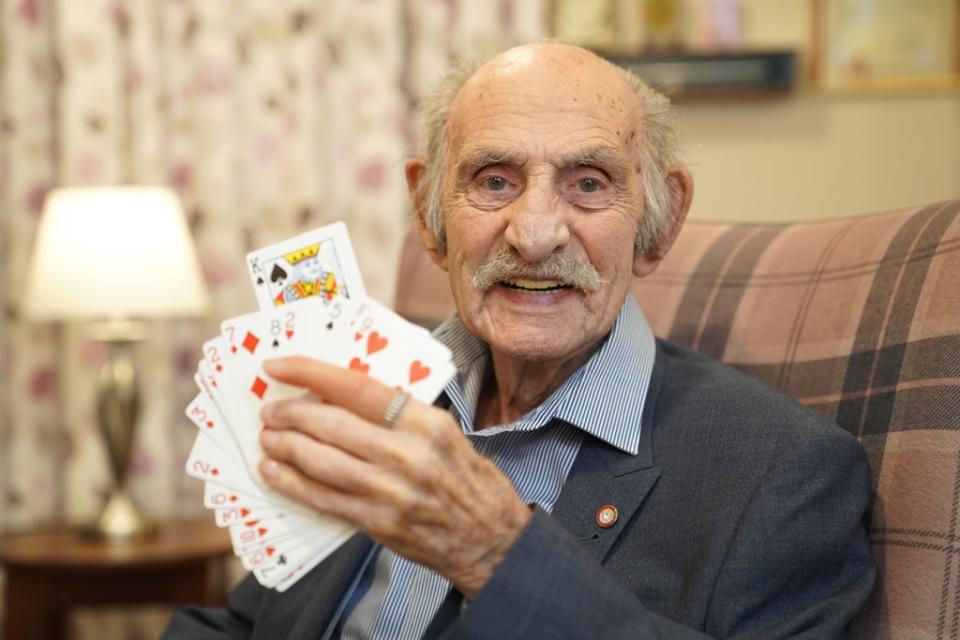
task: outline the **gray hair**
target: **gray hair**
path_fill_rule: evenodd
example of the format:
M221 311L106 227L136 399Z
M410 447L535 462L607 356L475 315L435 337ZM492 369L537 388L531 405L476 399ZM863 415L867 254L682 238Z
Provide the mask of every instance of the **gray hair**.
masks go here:
M679 143L676 128L674 111L668 98L648 85L631 71L604 61L618 72L631 90L640 107L642 118L639 165L644 182L645 215L640 218L635 239L635 251L644 254L657 252L663 237L672 226L675 194L667 178L667 170L677 163ZM414 195L417 202L425 211L425 224L433 234L439 253L446 254L446 238L441 201L446 168L449 161L449 116L456 95L467 81L486 61L481 59L467 59L454 64L437 85L422 100L418 108L419 113L420 153L426 167Z

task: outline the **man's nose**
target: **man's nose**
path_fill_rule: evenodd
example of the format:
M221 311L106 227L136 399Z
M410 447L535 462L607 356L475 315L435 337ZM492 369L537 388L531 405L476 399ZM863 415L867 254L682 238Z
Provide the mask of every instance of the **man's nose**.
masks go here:
M551 176L541 175L529 181L523 193L511 206L508 213L508 222L504 235L505 241L518 252L527 263L537 263L547 258L554 252L566 245L569 239L568 221L561 201L554 186Z

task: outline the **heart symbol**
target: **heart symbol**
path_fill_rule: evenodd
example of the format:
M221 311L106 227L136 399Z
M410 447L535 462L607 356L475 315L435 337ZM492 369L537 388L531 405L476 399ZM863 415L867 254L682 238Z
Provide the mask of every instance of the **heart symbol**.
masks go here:
M420 360L416 360L410 365L409 376L409 382L412 384L424 379L430 375L431 369L427 366L423 365Z
M257 530L258 536L259 537L261 537L267 533L267 528L263 527L262 527Z
M229 499L232 502L236 502L237 498L237 496L235 495L231 495Z
M248 516L250 512L249 509L245 508L242 508L241 511L241 516L244 517Z
M380 336L378 332L374 331L369 334L367 342L367 355L370 355L385 348L388 344L388 339Z
M369 365L362 362L357 356L351 359L349 365L349 369L360 372L366 374L369 372Z
M213 468L210 473L214 476L216 476L220 473L219 472L217 468Z
M288 340L292 338L294 334L294 331L292 330L287 330L286 332L286 336Z
M359 341L362 337L362 333L358 332L356 332L354 338L355 341Z
M273 547L267 547L266 549L267 557L272 556L275 551L275 548Z

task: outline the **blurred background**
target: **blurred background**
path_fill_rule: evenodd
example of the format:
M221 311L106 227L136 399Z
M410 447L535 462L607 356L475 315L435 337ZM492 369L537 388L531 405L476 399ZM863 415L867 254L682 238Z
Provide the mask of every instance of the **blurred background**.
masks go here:
M47 194L56 187L120 184L167 185L180 197L212 303L205 318L157 321L137 353L143 402L127 485L143 511L155 519L205 518L200 485L181 470L196 432L182 411L196 391L192 378L203 341L217 332L220 319L256 309L243 258L246 252L329 222L346 220L369 294L387 304L393 300L398 252L410 211L401 169L416 143L412 117L418 99L454 59L551 37L581 43L655 78L678 102L685 155L697 181L692 216L699 219L788 221L849 216L931 202L960 195L960 98L957 94L959 13L954 0L404 0L0 0L0 525L0 535L73 525L96 516L111 485L109 463L97 426L93 372L107 355L80 323L29 321L21 311L30 255ZM152 638L163 625L167 609L81 610L70 622L75 637Z

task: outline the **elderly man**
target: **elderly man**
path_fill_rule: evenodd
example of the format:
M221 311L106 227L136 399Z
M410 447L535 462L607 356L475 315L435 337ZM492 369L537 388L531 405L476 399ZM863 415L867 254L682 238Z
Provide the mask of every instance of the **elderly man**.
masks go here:
M267 373L313 393L265 406L262 474L277 491L358 525L361 532L284 595L262 589L249 578L234 591L225 610L184 609L173 619L168 637L452 638L839 638L872 589L874 569L862 523L871 488L865 454L849 435L784 398L723 366L654 337L630 294L631 278L652 273L680 230L692 197L692 176L676 163L668 102L633 77L583 49L560 44L537 44L509 50L475 70L455 70L425 105L426 147L421 159L410 160L405 169L425 243L435 262L448 272L458 314L435 332L451 349L459 372L435 407L409 400L397 414L393 391L360 375L299 358L268 362Z

